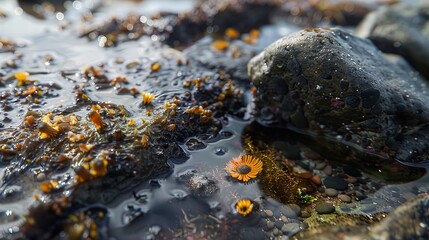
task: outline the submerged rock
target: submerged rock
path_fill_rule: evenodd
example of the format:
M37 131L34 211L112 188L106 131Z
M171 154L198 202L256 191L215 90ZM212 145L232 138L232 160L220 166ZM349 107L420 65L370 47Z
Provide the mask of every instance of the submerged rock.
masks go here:
M429 56L429 33L428 29L429 19L429 3L421 1L417 5L413 0L413 4L407 3L399 4L392 7L383 7L368 15L361 24L357 32L359 36L368 38L383 52L398 54L402 56L417 70L429 80L429 63L427 60Z
M405 162L420 162L428 160L428 140L425 136L428 130L429 111L424 103L428 100L424 81L409 68L400 68L386 59L370 41L359 38L338 29L328 29L310 28L285 37L271 45L263 52L251 60L248 67L248 73L254 86L256 119L264 125L285 127L314 136L323 136L319 140L332 150L349 155L354 149L358 153L365 152L385 157L390 156Z
M407 202L399 207L393 212L383 221L372 228L369 235L374 239L429 239L429 233L428 229L429 221L429 198L427 194L418 196L414 199Z

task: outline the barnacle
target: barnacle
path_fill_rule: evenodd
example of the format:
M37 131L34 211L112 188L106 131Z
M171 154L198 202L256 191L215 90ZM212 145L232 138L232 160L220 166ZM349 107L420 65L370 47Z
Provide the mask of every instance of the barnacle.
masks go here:
M27 79L30 74L27 72L16 72L14 75L14 76L18 82L18 84L16 85L20 86L24 85L26 83Z
M91 161L90 166L90 174L95 177L97 177L104 176L107 172L107 168L108 164L107 160L103 159L98 159Z
M141 143L143 148L147 148L150 144L148 135L147 134L143 134L142 136Z
M239 200L236 204L236 209L238 213L244 216L245 216L251 213L253 209L253 204L251 200L247 199L241 199L243 200Z
M95 146L92 144L81 144L80 143L79 148L82 152L88 152Z
M117 128L117 130L116 128L112 134L113 137L118 141L120 141L124 139L125 138L125 134L123 132L120 128Z
M42 183L41 183L40 187L42 191L42 192L46 193L50 193L56 186L57 188L58 182L54 180L48 180L50 181L46 181Z
M35 120L34 116L30 115L26 117L24 123L25 126L28 127L34 124L36 120Z
M80 141L84 139L84 136L81 134L77 134L71 131L70 130L67 134L68 139L72 142L75 143Z
M236 29L232 28L227 28L225 32L225 35L231 39L235 39L239 37L240 35L240 34Z
M155 63L151 65L151 71L154 72L158 71L159 70L161 66L160 63Z
M88 181L91 177L90 173L89 173L88 169L81 165L79 165L75 167L74 170L76 174L76 178L79 182L83 182Z
M229 47L229 43L227 41L223 40L217 40L212 43L214 44L212 44L215 49L220 51L224 51Z
M143 104L146 105L150 104L151 102L155 97L155 95L147 92L142 92Z
M130 126L135 126L135 121L132 119L130 119L127 125Z
M175 130L176 128L176 124L170 124L167 126L167 130L170 131L170 132Z
M263 164L260 160L256 158L251 155L245 155L233 159L227 163L225 169L229 174L232 177L242 181L247 182L251 179L256 177L258 173L262 171L262 168Z
M54 137L58 135L59 131L53 127L49 124L45 122L43 122L38 126L38 130L40 133L40 137L43 139Z
M103 129L104 125L103 121L100 115L97 110L91 110L93 111L89 112L88 117L92 123L93 123L97 130L98 131Z
M42 191L42 192L47 193L51 192L53 188L52 184L48 181L47 182L43 182L40 186L40 187Z

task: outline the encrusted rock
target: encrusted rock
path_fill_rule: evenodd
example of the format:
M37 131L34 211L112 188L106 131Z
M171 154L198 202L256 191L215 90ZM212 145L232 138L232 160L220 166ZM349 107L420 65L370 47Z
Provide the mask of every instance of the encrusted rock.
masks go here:
M398 54L402 56L417 70L429 80L429 63L427 60L429 57L429 33L428 29L429 19L429 2L425 1L413 1L411 5L410 2L400 4L390 7L383 7L368 15L361 24L357 32L358 36L366 37L372 41L378 48L384 52ZM421 2L418 4L415 2Z
M207 177L199 174L195 174L197 175L192 176L188 182L188 185L192 193L198 196L205 197L213 195L218 189L218 188L215 182Z
M302 133L324 136L318 140L332 150L345 154L364 152L379 156L390 156L404 162L420 162L428 160L428 140L426 134L428 130L429 111L425 104L428 100L424 81L409 68L399 68L385 58L371 42L354 36L339 29L330 29L310 28L287 36L272 44L263 52L251 60L248 67L248 73L256 89L255 93L256 119L264 125L287 127Z

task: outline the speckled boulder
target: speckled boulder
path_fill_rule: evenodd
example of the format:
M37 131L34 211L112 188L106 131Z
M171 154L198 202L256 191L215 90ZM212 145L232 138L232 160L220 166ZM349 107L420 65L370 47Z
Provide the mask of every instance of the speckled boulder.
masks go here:
M381 50L385 52L398 54L402 56L417 70L429 80L429 61L426 60L429 58L429 1L412 1L412 2L399 4L392 7L387 7L381 8L367 16L358 28L357 35L368 38Z
M248 73L254 86L255 115L257 120L264 125L285 127L314 136L322 136L319 140L336 152L343 151L349 154L352 150L359 153L365 152L384 157L390 156L401 161L412 162L419 162L428 160L429 139L427 139L429 112L425 104L428 100L427 89L424 81L406 65L399 65L388 61L384 56L370 41L356 37L339 29L328 29L310 28L287 36L270 45L266 50L251 60L248 66Z

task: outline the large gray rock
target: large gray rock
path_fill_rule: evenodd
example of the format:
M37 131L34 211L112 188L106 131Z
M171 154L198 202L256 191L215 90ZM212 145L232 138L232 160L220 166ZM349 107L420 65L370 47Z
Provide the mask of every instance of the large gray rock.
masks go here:
M368 15L361 24L357 31L358 36L369 38L378 48L384 52L393 53L401 55L417 70L429 80L429 61L426 60L429 58L429 1L421 1L418 5L413 0L412 4L406 3L396 5L392 7L383 7Z
M315 136L322 136L321 141L337 153L343 152L347 154L365 152L385 157L391 156L401 161L418 162L428 160L429 139L427 139L429 112L425 104L428 100L425 82L405 64L397 65L386 60L384 56L370 41L356 37L339 29L315 29L311 28L289 35L271 45L263 52L251 60L248 66L248 73L256 89L254 98L256 119L264 125L286 127Z

